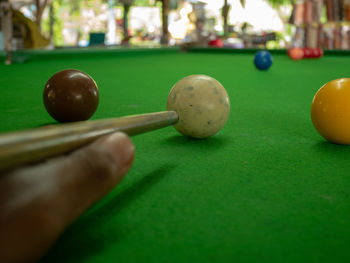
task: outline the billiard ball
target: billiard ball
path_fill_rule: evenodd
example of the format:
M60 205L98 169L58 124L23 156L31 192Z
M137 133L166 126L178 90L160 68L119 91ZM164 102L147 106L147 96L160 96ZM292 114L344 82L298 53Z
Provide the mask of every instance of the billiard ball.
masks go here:
M217 38L217 39L209 41L209 44L208 45L212 47L220 47L220 48L224 47L224 45L223 41L219 38Z
M341 78L328 82L319 89L312 100L311 109L311 117L313 125L320 135L330 142L338 144L350 144L350 78Z
M288 52L287 53L289 57L293 60L298 61L296 60L300 60L302 59L304 55L303 50L302 48L293 47L293 48L288 49Z
M323 49L319 48L320 56L321 57L322 57L324 53Z
M167 111L176 111L179 116L179 121L174 126L174 128L184 135L192 138L203 139L211 136L215 134L224 126L228 119L230 111L230 103L228 94L224 87L214 78L204 75L190 75L178 81L172 88L168 96L167 103Z
M46 83L43 93L43 97L44 105L48 113L56 120L60 122L66 122L81 121L89 119L97 109L99 101L99 93L98 88L94 80L87 74L81 71L73 69L68 69L56 73Z
M318 58L319 58L323 56L323 50L320 48L316 48L314 52L315 57Z
M265 70L269 69L272 64L273 60L273 58L271 54L267 51L260 51L255 54L254 63L257 69L258 68L260 70Z
M312 48L311 51L312 55L310 56L313 58L317 58L318 56L318 52L317 48Z
M304 58L311 58L312 56L312 52L311 48L303 48Z

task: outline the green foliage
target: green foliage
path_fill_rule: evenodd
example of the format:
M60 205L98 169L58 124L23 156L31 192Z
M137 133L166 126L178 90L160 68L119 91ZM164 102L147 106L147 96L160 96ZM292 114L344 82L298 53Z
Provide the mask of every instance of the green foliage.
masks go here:
M139 6L148 6L150 5L150 1L148 0L134 0L134 5Z
M65 9L69 10L69 14L73 17L79 17L82 8L85 7L89 8L101 6L100 5L107 2L106 0L73 0L75 1L67 0L53 0L54 4L55 2L59 7L59 9Z
M62 38L63 23L61 19L59 17L58 12L61 7L63 0L57 0L52 2L53 6L53 15L52 19L54 20L53 27L53 37L54 45L59 46L64 44L63 37ZM48 17L42 21L42 30L44 34L48 36L49 34L50 28L50 18Z
M62 38L63 22L65 22L61 20L61 14L68 11L69 15L69 21L75 21L80 19L81 13L82 8L93 8L95 11L95 13L99 13L99 9L101 5L107 3L110 5L123 6L119 0L68 0L52 0L54 8L54 13L53 17L54 21L54 45L63 45L63 36ZM133 0L134 3L133 6L161 6L163 1L156 0ZM283 5L291 5L293 2L290 0L267 0L273 7L277 9ZM49 17L43 20L42 28L43 26L43 32L48 36L49 28ZM240 3L244 5L245 2L250 0L228 0L228 2L233 1L240 1ZM177 0L180 2L185 0Z
M295 1L289 0L267 0L267 2L269 2L273 7L277 7L285 5L289 5L293 3Z
M133 2L133 6L159 6L162 4L158 1L154 0L134 0ZM122 3L117 0L115 0L116 4L116 5L120 5L121 7Z

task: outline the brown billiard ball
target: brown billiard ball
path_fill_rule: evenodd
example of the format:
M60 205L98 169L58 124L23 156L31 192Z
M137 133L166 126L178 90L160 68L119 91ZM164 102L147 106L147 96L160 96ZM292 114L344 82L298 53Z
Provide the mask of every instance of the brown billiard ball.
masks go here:
M48 80L45 86L43 94L43 99L46 110L54 119L60 122L66 122L83 121L89 119L97 109L99 101L99 93L98 88L94 80L87 74L81 71L73 69L68 69L56 73Z

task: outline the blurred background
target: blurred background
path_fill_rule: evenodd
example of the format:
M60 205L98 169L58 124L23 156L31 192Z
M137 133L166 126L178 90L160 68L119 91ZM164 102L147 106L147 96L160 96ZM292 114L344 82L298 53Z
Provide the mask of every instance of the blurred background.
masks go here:
M142 46L179 45L210 46L222 48L257 48L280 49L292 47L318 47L326 49L350 49L350 0L306 0L302 1L270 0L108 0L0 0L2 7L1 16L0 49L4 49L3 38L9 23L3 21L5 17L11 16L12 20L11 44L14 49L47 49L71 47L104 46Z

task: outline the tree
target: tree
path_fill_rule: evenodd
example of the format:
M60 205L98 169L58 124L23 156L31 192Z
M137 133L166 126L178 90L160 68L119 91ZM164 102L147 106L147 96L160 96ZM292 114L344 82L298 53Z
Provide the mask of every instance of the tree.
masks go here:
M52 0L34 0L34 3L36 7L35 17L36 21L35 21L38 26L39 30L40 33L41 31L41 25L42 17L44 10L47 5L51 3Z
M130 8L134 3L134 1L132 0L119 0L119 2L123 4L124 11L123 14L123 28L124 36L123 43L127 44L129 41L130 35L129 37L128 21L128 17L130 9Z
M227 0L224 0L224 4L222 10L222 15L224 23L224 36L226 37L228 34L228 15L230 7L230 5L229 5Z
M169 2L169 0L157 0L161 2L162 2L162 31L161 44L168 44L169 40L168 23Z

